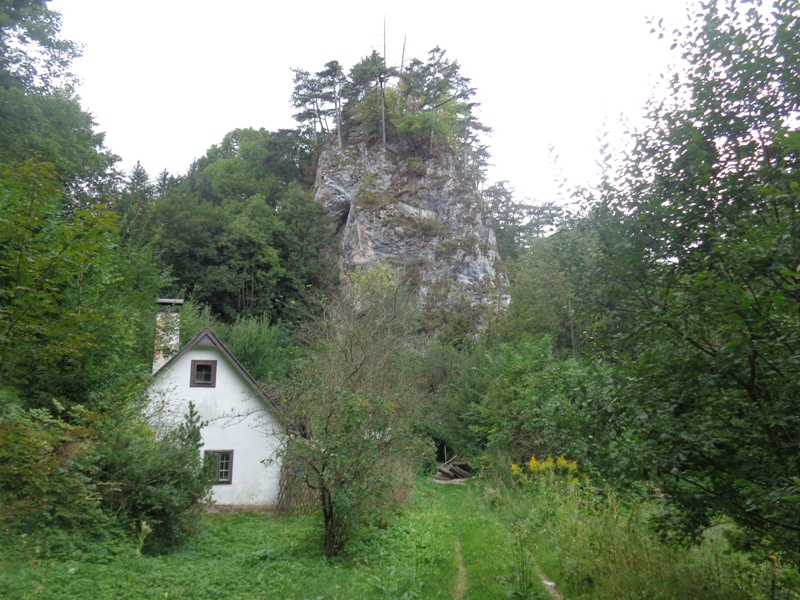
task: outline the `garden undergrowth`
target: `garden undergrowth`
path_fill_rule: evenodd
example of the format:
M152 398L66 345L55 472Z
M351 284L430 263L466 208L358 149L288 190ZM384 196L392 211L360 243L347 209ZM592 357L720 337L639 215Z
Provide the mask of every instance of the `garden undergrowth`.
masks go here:
M313 516L291 517L257 514L205 514L198 533L179 549L163 556L137 555L135 542L98 545L70 553L50 555L31 548L4 553L0 561L0 597L13 599L152 598L218 599L299 598L327 599L380 598L454 598L458 569L455 544L459 541L466 578L464 598L483 599L517 597L513 537L494 513L486 508L473 486L441 486L420 479L404 509L388 520L386 527L360 532L348 545L346 558L329 560L322 555L322 519Z
M379 527L359 532L348 545L345 558L327 560L322 553L322 519L312 516L291 517L257 514L205 514L197 534L178 550L162 556L138 555L135 541L104 543L54 555L27 538L17 540L17 548L5 548L0 558L0 597L14 599L152 598L215 599L303 599L438 598L483 599L506 598L549 599L541 578L552 579L563 597L573 600L687 599L736 600L753 598L798 599L791 582L783 578L771 590L775 572L728 548L722 523L707 531L701 544L689 548L663 543L651 530L648 519L653 506L596 490L586 482L570 483L551 474L535 478L508 473L499 475L496 468L466 485L437 485L421 478L404 508Z
M554 580L564 596L571 599L612 600L669 599L740 600L756 598L795 600L799 598L797 574L789 569L778 569L774 562L753 560L752 556L731 549L725 534L733 525L721 522L710 528L690 546L667 542L656 534L652 525L652 516L658 509L658 501L620 495L594 487L562 458L563 466L551 460L552 469L537 461L533 467L495 464L484 479L482 489L483 498L516 534L520 544L526 547L543 573Z

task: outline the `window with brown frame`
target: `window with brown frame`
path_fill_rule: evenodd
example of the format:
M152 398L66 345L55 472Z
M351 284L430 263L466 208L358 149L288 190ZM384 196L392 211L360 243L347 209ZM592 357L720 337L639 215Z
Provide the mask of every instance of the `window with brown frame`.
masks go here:
M232 480L233 450L209 450L205 452L205 458L211 477L212 484L230 484Z
M215 387L217 362L216 360L191 360L191 370L190 387Z

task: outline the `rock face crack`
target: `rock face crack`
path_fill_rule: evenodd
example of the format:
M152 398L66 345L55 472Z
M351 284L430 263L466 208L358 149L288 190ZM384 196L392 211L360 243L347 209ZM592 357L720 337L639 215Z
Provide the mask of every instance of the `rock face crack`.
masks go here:
M471 182L464 177L454 157L444 154L421 164L397 148L390 148L385 152L362 143L339 150L332 147L323 150L318 161L315 197L329 213L336 227L336 263L341 280L346 283L349 272L358 267L368 268L381 262L399 269L417 291L420 305L429 315L437 311L468 312L479 327L489 312L505 309L508 304L508 278L498 252L494 232L483 215L481 199Z

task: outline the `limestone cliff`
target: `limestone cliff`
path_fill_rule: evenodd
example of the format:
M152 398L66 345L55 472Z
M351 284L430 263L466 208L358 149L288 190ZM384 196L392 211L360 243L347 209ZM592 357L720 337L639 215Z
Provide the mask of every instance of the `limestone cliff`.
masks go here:
M323 150L318 163L315 190L316 199L328 210L336 226L337 267L343 282L352 269L382 263L389 264L401 269L416 288L430 326L435 329L445 313L468 313L473 323L480 326L488 312L507 307L508 301L508 278L498 253L494 233L482 214L480 197L471 184L460 175L455 159L448 155L425 160L362 144L347 145L343 150L331 147Z

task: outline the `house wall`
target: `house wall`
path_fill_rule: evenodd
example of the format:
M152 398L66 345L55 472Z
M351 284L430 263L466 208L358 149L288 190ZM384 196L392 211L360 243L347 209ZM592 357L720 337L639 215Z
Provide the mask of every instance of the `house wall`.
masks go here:
M194 402L197 411L208 425L202 429L203 452L207 450L234 450L231 484L214 484L212 491L214 502L223 505L248 505L273 506L277 504L280 478L280 461L276 454L282 439L282 432L278 423L265 407L262 400L254 395L249 384L217 348L196 346L178 359L174 365L159 374L151 387L150 420L155 423L175 424L181 422L190 402ZM217 360L216 383L215 387L190 387L191 360Z

